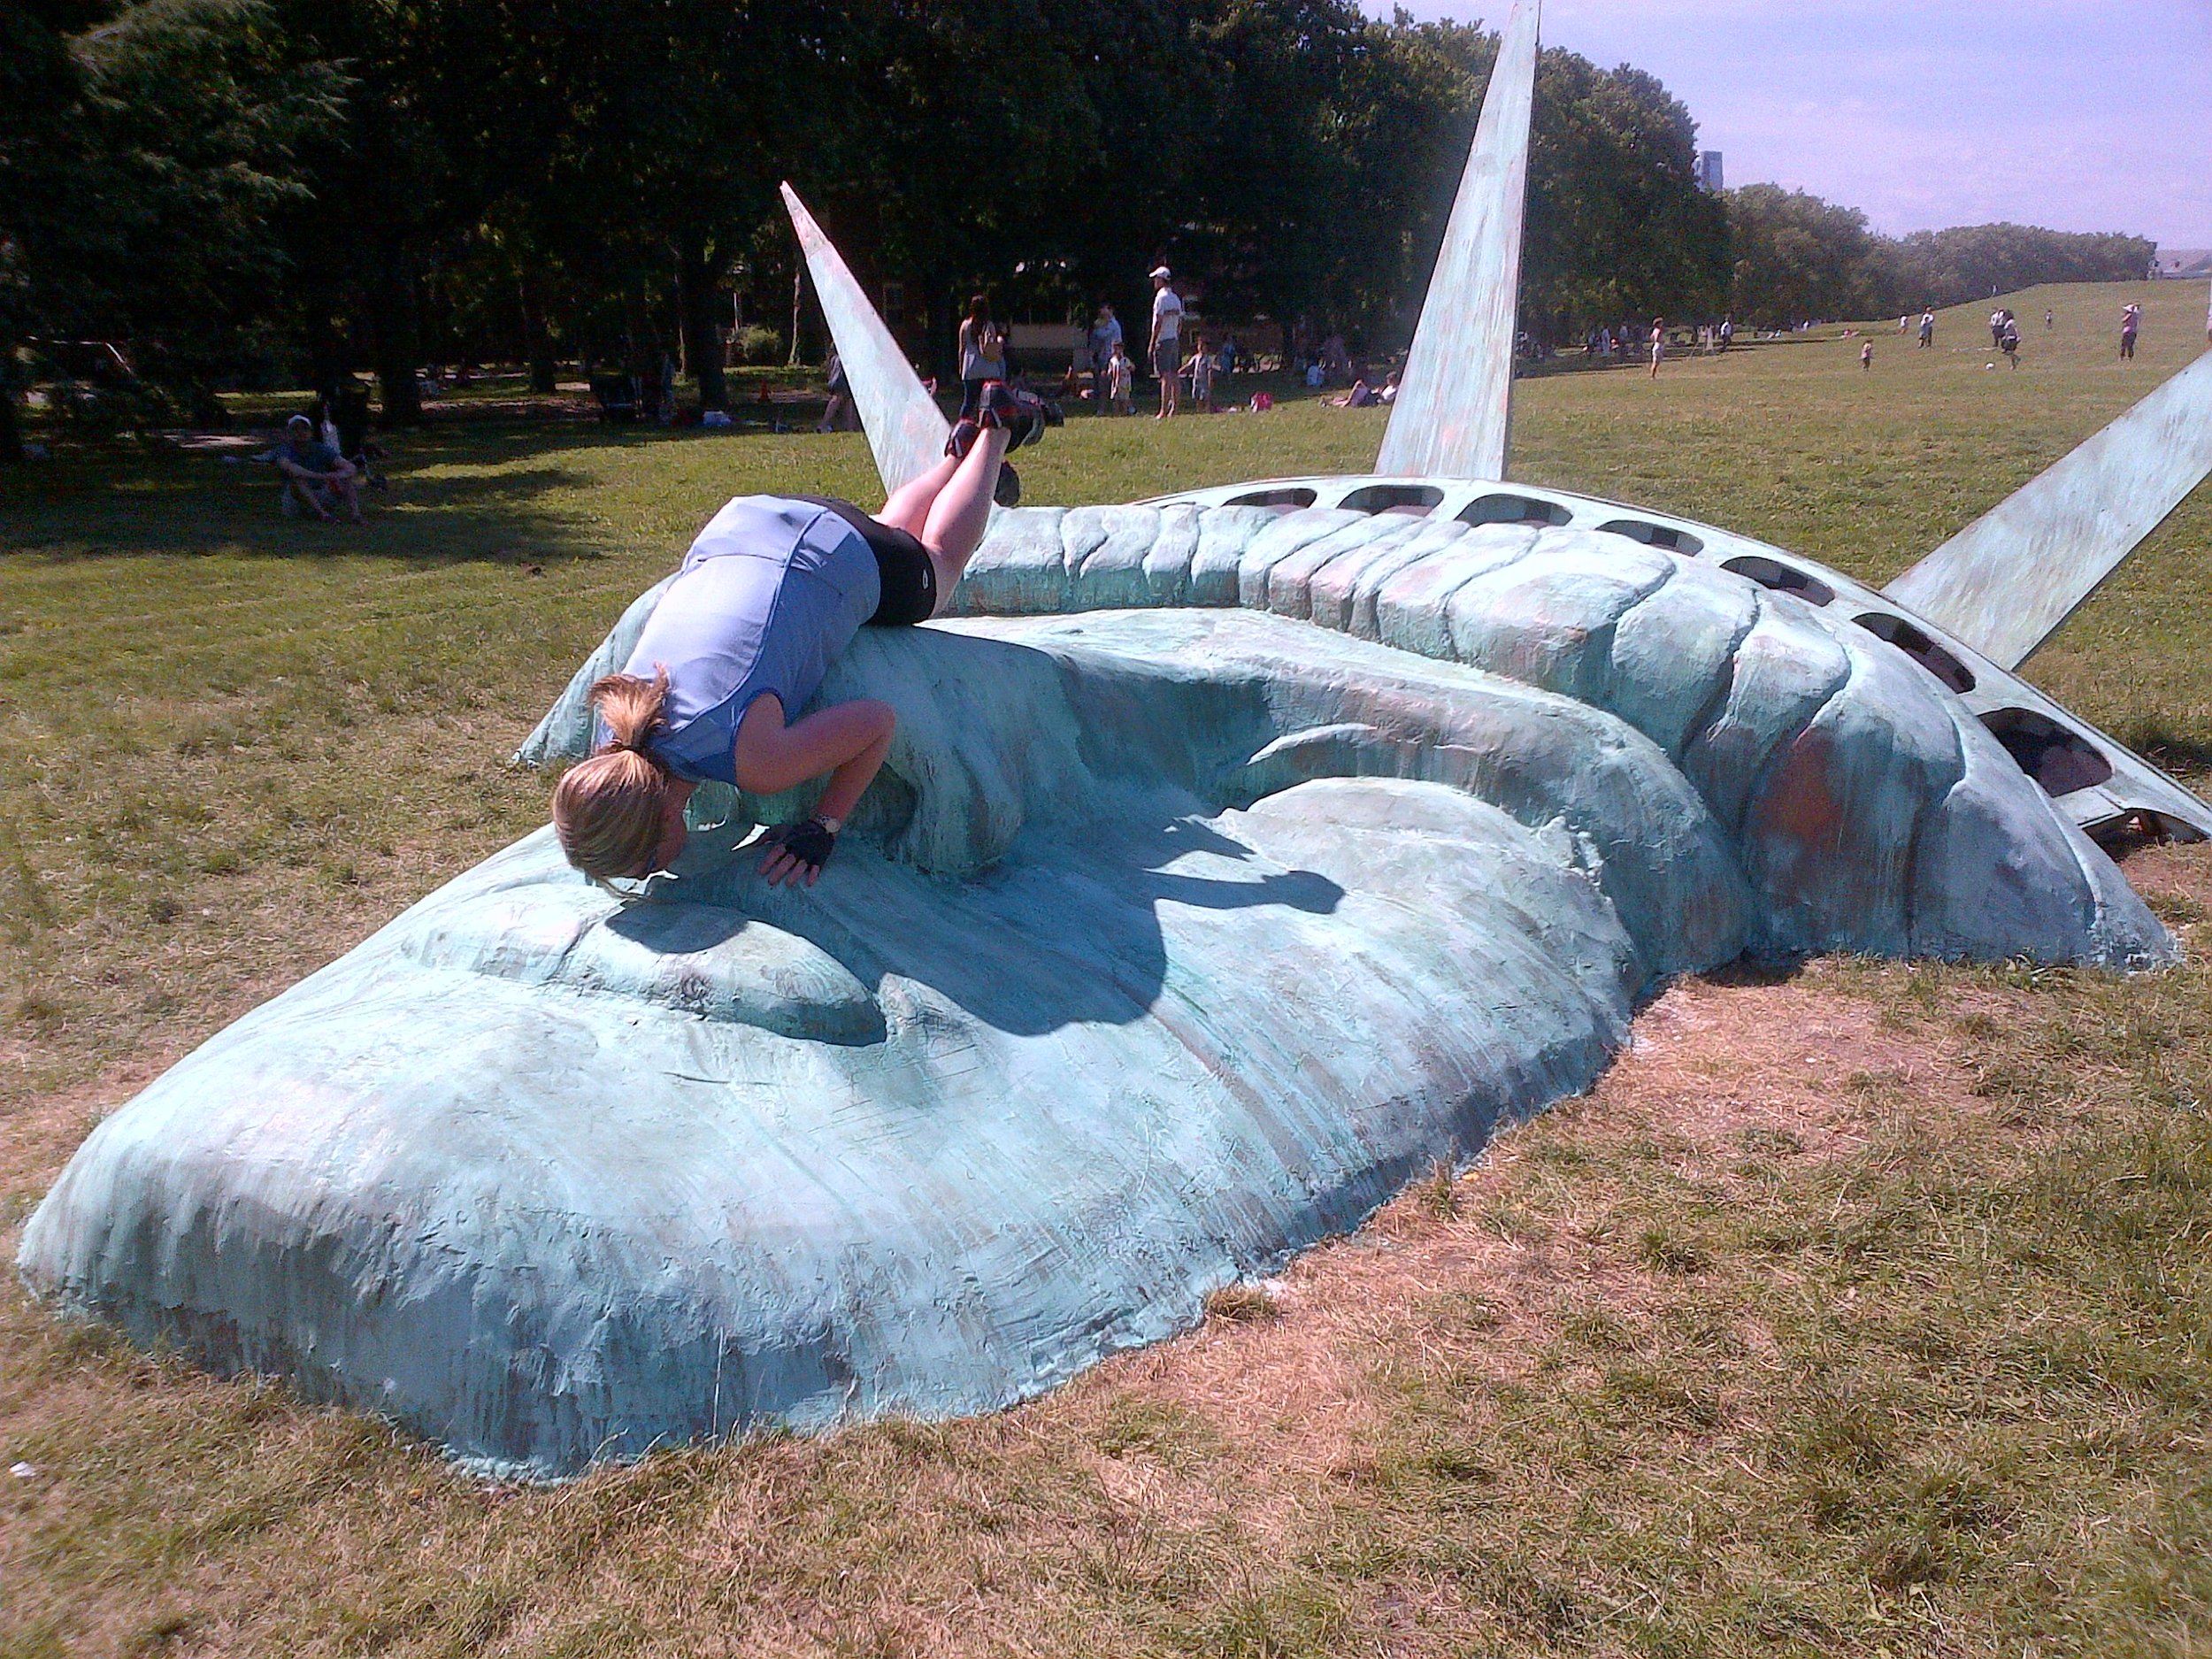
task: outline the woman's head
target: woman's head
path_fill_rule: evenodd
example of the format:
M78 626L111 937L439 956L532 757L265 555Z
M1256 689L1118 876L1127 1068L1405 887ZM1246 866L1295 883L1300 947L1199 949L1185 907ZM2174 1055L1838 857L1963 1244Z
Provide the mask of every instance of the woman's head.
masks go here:
M968 309L968 319L972 322L980 323L990 320L990 310L987 296L979 292L972 296Z
M653 733L664 725L669 679L662 669L650 682L627 673L605 676L591 687L591 701L611 736L593 757L566 772L555 789L552 810L557 835L570 863L594 879L642 876L666 866L682 849L683 831L680 817L672 825L671 800L680 802L667 770L646 748Z

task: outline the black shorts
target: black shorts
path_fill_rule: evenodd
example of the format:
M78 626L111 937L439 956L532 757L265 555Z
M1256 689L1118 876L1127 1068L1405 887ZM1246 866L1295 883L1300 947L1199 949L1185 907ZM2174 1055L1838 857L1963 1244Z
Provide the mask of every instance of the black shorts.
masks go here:
M795 498L809 501L834 512L863 537L876 556L881 593L879 606L869 620L871 626L911 626L927 620L934 612L938 597L935 568L922 543L909 532L882 524L848 501L808 495Z

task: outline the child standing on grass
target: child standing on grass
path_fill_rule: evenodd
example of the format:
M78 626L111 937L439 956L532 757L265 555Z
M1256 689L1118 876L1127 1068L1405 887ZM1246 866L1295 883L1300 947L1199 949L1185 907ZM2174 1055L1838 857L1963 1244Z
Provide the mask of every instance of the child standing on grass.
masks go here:
M1859 355L1863 371L1870 371L1874 357L1874 349L1872 342L1870 338L1863 345Z
M1107 365L1110 408L1115 413L1126 416L1133 416L1133 364L1127 355L1122 340L1115 338Z
M1181 365L1181 372L1189 380L1194 408L1210 413L1214 364L1203 337L1196 336L1192 356Z

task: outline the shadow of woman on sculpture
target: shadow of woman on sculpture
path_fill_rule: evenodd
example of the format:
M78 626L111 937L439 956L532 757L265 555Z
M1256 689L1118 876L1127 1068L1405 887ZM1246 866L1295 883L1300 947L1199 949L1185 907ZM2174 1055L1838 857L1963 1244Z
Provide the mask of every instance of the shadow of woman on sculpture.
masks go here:
M685 872L661 881L605 922L608 930L648 949L702 960L718 944L768 928L812 945L882 1002L887 981L910 981L1002 1033L1033 1036L1084 1021L1128 1025L1143 1018L1170 986L1170 931L1179 937L1175 960L1235 964L1261 953L1312 949L1311 924L1335 912L1344 890L1322 874L1276 865L1197 813L1120 818L1110 797L1099 818L1025 828L997 864L957 884L958 902L946 904L948 880L890 860L864 842L841 850L837 865L810 891L773 888L755 872L748 825L695 830Z

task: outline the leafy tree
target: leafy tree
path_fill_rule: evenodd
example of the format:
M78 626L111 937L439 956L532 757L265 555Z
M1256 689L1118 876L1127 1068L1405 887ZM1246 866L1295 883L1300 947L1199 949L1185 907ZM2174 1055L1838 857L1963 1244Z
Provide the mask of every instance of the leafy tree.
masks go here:
M833 236L868 254L883 274L914 273L926 297L930 358L941 373L948 372L956 313L968 289L995 290L1002 311L1018 266L1059 272L1095 242L1105 127L1100 103L1116 79L1106 60L1116 49L1115 7L1065 0L894 0L869 10L853 46L867 90L857 102L865 113L837 149L806 157L791 175L803 194L819 204ZM1129 8L1133 43L1145 54L1158 50L1159 7L1141 4Z
M1872 234L1863 214L1800 192L1786 192L1772 185L1755 185L1728 193L1726 204L1738 249L1734 298L1738 311L1756 321L1781 325L1813 319L1870 318L1953 304L2047 282L2123 280L2142 275L2155 250L2148 239L2118 234L2077 234L2005 223L1916 233L1894 240Z
M2068 234L2006 222L1913 234L1887 245L1891 301L1881 309L1900 311L1922 304L1946 305L2042 283L2123 280L2142 277L2155 254L2155 244L2148 239L2121 234Z
M1695 184L1695 126L1687 111L1655 77L1624 65L1604 72L1572 52L1546 51L1540 66L1532 142L1529 230L1525 254L1524 313L1532 326L1578 326L1622 316L1692 315L1717 311L1726 298L1731 263L1731 231L1725 209Z
M156 386L187 389L265 345L261 331L286 256L273 230L279 209L303 193L297 146L332 119L339 79L326 64L296 59L262 0L153 0L118 9L63 4L0 8L0 363L10 373L26 338L86 334L132 342L142 373ZM11 386L0 399L0 459L20 456Z
M1801 191L1786 191L1773 184L1755 184L1725 193L1726 209L1734 241L1733 310L1747 321L1777 327L1816 319L1864 318L1887 311L1890 289L1886 250L1861 211L1832 204Z

